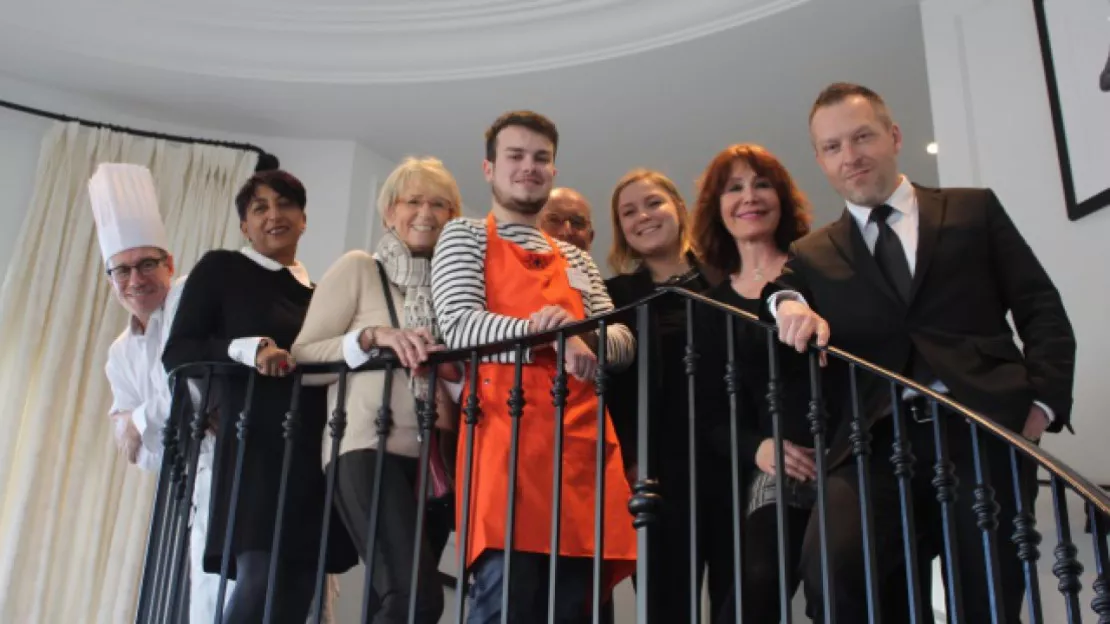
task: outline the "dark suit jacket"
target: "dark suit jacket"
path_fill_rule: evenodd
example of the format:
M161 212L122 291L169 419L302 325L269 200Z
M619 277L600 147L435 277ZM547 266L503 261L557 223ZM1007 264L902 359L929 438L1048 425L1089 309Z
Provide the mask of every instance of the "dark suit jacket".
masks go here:
M919 208L919 239L910 304L903 303L884 279L854 220L847 209L839 220L797 241L778 285L799 291L831 327L830 344L898 373L905 371L913 346L935 374L948 387L954 399L1020 433L1034 399L1051 407L1056 418L1048 430L1058 431L1070 421L1076 342L1057 289L990 189L933 189L914 185ZM890 383L861 371L858 380L867 418L878 418L890 403ZM828 398L851 415L847 367L829 358ZM843 458L847 445L847 427L840 427L831 447L833 463ZM1024 353L1016 346L1006 313L1010 313L1024 347Z

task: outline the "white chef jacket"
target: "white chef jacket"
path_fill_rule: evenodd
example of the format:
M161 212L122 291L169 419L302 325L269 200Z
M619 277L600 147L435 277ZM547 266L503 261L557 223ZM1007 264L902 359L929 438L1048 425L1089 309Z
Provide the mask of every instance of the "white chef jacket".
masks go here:
M144 332L136 318L132 317L128 326L110 346L105 370L114 398L108 415L131 411L131 420L141 435L142 441L137 463L144 470L157 471L161 465L163 442L162 432L169 415L171 403L171 392L162 362L163 349L167 340L186 277L182 276L173 282L162 308L152 313Z

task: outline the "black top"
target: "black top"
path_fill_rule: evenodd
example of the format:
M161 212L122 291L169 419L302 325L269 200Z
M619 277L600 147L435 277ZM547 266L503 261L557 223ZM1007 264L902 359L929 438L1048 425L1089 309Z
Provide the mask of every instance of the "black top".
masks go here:
M246 337L270 337L279 348L289 349L299 332L312 295L312 289L300 284L289 270L271 271L238 251L216 250L206 253L188 276L163 354L163 363L168 371L186 363L210 361L231 362L228 351L232 339ZM285 442L282 423L291 403L292 377L280 378L257 375L250 405L242 478L232 549L234 555L249 550L271 550ZM326 420L326 388L304 386L300 394L300 426L296 429L282 536L282 555L285 559L315 563L323 511L325 483L321 467L321 442ZM237 421L245 403L248 374L222 379L217 406L220 421L214 460L209 528L204 559L206 572L218 572L228 517L236 461ZM329 569L339 572L357 563L345 532L332 530L328 550L347 554L329 558Z
M735 360L739 374L737 397L737 417L738 457L750 467L755 466L755 454L762 441L773 436L773 423L767 399L769 374L768 330L738 318L735 322L734 346ZM700 429L706 435L707 443L718 453L728 457L730 436L729 416L731 412L726 380L728 356L726 313L707 306L700 306L696 315L696 338L700 357L698 367L698 409ZM776 336L774 342L778 357L781 386L781 408L784 439L805 447L813 447L813 441L807 416L810 396L808 357L779 342ZM763 300L743 297L726 281L706 292L706 297L759 316ZM829 431L835 427L835 422L829 422Z
M684 359L687 340L686 331L686 300L679 297L665 297L652 304L651 342L654 350L652 377L656 380L650 405L654 457L684 461L687 456L687 431L688 395ZM638 402L638 359L634 359L627 369L608 378L607 406L621 446L622 456L627 467L637 462ZM606 280L606 286L615 306L619 308L632 304L652 294L661 284L655 284L646 268L632 273L620 275ZM699 294L710 287L710 280L691 255L692 272L680 279L666 284L679 286ZM637 329L635 309L618 316L617 321Z

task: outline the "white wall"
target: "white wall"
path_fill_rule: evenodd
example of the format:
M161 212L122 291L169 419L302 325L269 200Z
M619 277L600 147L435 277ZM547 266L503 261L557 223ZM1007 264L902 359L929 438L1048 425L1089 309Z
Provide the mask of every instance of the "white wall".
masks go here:
M364 246L371 240L373 221L365 214L372 209L367 198L376 193L377 186L394 164L358 142L242 135L186 126L158 120L148 113L142 115L107 103L0 76L0 99L63 114L145 130L221 140L252 143L279 157L282 167L301 179L307 188L309 225L298 253L314 279L319 279L334 260L347 249ZM41 138L53 121L0 107L0 186L4 191L0 200L0 272L6 269L32 195Z
M1110 367L1110 328L1106 321L1110 306L1110 283L1106 271L1106 246L1110 231L1110 208L1073 223L1067 219L1032 0L925 0L921 6L941 184L950 186L963 185L992 187L1060 290L1079 342L1072 422L1077 433L1048 436L1043 445L1050 452L1098 483L1110 483L1110 463L1105 448L1110 436L1110 419L1106 418L1110 389L1105 376Z

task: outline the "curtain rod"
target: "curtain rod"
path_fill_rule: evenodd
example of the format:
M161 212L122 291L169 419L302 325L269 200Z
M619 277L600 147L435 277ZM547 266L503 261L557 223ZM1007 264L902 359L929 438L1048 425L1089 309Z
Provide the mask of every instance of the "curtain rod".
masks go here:
M161 139L183 143L210 145L254 152L260 156L255 171L267 169L277 169L280 165L277 157L250 143L231 142L169 134L130 128L102 122L97 122L43 110L30 107L0 99L0 107L10 109L15 111L68 123L71 122L90 127L101 128L148 138Z

